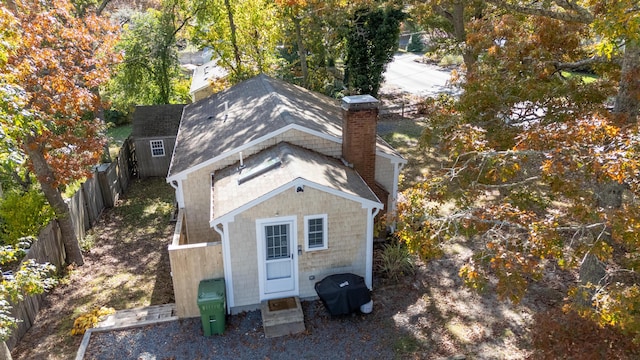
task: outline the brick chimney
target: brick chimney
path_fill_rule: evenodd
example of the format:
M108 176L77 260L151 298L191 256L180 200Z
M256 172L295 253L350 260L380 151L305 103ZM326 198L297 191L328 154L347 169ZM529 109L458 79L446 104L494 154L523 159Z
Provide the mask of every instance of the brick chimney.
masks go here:
M377 128L377 121L379 109L379 101L370 95L357 95L355 96L347 96L342 99L343 130L342 155L345 161L353 165L353 167L383 203L387 208L388 193L377 184L375 180L375 172Z

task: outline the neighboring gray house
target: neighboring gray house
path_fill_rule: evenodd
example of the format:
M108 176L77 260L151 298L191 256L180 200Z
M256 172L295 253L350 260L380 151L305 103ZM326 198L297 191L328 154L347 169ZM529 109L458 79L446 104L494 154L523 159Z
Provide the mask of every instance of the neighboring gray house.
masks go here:
M184 106L184 104L169 104L163 105L137 106L134 113L133 122L133 127L131 136L134 143L138 175L140 178L160 176L163 177L167 176L168 171Z
M224 277L228 310L233 313L256 308L265 300L296 296L304 299L315 297L314 283L329 275L347 272L363 276L368 287L372 288L374 221L381 210L394 211L400 169L407 161L375 133L379 102L369 95L346 97L342 102L265 75L260 75L185 107L167 180L175 189L179 210L174 238L169 250L177 312L180 317L198 316L197 289L200 280Z

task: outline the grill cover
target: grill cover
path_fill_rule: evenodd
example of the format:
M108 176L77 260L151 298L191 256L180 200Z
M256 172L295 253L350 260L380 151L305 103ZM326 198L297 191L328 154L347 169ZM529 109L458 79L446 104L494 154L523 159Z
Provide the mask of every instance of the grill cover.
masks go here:
M371 296L370 291L365 284L364 279L360 276L349 273L328 276L321 281L315 284L315 289L318 295L331 315L340 315L349 314L359 309L361 305L365 304L371 301Z

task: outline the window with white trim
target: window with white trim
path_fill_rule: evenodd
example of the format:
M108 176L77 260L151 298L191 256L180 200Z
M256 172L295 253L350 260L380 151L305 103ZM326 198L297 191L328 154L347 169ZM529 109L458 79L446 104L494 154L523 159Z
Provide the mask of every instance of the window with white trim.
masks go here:
M161 157L165 156L165 153L164 144L163 140L150 140L150 145L152 157Z
M305 250L308 251L323 250L328 248L328 234L327 217L326 213L321 215L312 215L304 217L305 237Z

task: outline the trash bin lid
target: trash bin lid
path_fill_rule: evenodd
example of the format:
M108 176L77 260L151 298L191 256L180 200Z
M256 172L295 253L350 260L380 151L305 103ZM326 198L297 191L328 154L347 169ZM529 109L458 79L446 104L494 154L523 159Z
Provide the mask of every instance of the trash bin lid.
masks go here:
M225 295L225 290L224 279L209 279L207 280L203 280L199 283L198 294L198 302L205 301L213 301L217 300L220 301L224 301Z

